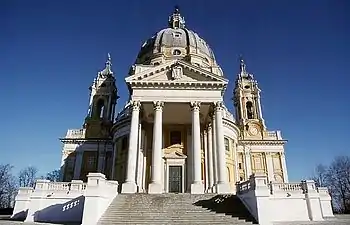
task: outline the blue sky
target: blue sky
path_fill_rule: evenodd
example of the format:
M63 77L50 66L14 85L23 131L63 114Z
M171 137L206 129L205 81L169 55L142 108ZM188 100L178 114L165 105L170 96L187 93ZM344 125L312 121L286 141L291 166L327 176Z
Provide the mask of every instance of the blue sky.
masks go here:
M143 42L157 31L167 26L168 15L173 11L174 4L178 4L186 20L187 27L195 31L208 42L230 83L225 95L226 105L232 110L231 100L234 80L239 68L237 57L242 53L247 63L247 70L255 75L262 90L263 113L269 130L279 129L289 142L286 146L287 163L290 179L296 181L309 175L317 163L328 163L336 155L350 155L348 144L350 120L350 98L348 84L350 80L350 14L350 3L346 0L270 1L198 1L166 1L162 0L144 1L49 1L1 0L0 5L0 62L1 84L0 93L2 97L0 115L2 119L0 133L0 163L9 163L15 166L15 172L28 165L36 165L42 174L59 167L61 158L61 145L58 138L64 136L68 128L80 128L87 111L89 96L88 88L98 71L103 68L107 53L110 52L121 98L118 103L118 111L129 98L124 79Z

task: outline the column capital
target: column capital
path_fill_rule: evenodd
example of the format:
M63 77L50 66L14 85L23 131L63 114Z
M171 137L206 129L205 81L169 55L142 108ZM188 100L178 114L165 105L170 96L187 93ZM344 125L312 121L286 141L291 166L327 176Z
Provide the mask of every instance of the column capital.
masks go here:
M194 101L190 102L191 111L192 110L199 111L200 109L201 102L197 101Z
M218 101L213 103L214 109L216 111L221 111L223 109L224 105L222 101Z
M208 133L210 129L211 131L212 129L212 123L208 123L207 127Z
M153 104L154 110L158 111L162 110L164 106L164 102L160 101L154 101Z
M271 152L265 152L265 155L271 157L273 153Z
M133 111L140 110L140 109L141 104L140 101L136 100L136 101L131 100L130 103L130 104L132 107L132 109Z

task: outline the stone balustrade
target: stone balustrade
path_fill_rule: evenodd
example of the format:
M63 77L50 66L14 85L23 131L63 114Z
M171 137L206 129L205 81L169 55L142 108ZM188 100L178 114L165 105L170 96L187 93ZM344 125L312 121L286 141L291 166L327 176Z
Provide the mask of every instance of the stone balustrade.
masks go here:
M290 183L277 183L273 182L267 183L267 176L264 174L252 174L250 179L244 182L240 182L236 184L237 195L242 201L257 221L262 225L270 225L276 222L301 221L322 221L327 217L333 217L331 202L331 198L327 188L323 187L317 188L313 180L305 180L300 182Z
M275 192L281 191L286 192L299 192L303 193L304 190L303 189L302 183L278 183L270 182L269 186L270 190L270 193L273 194Z
M72 129L68 130L65 138L84 138L85 136L86 129Z
M238 182L237 185L237 192L242 193L246 192L250 190L252 186L250 180L249 180L242 182Z
M118 193L118 182L106 180L105 175L100 173L88 173L88 182L86 183L80 180L73 180L70 182L51 182L48 180L37 180L34 188L28 187L21 187L16 197L16 201L13 214L11 219L16 219L25 220L25 222L35 222L39 221L44 222L74 222L78 224L90 225L95 225L101 216ZM84 214L84 221L81 220ZM64 213L64 219L62 213Z
M52 193L65 191L63 192L77 191L81 192L83 194L87 186L87 184L80 180L73 180L70 182L51 182L48 180L37 180L35 186L34 191L52 191Z
M264 134L264 139L269 140L282 140L282 136L280 131L265 131Z

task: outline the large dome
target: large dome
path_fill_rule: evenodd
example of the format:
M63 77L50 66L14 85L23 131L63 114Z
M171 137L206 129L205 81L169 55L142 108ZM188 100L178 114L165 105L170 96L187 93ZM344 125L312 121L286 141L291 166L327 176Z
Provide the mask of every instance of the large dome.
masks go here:
M177 6L168 21L169 27L161 30L144 42L138 55L136 60L136 64L149 65L159 65L169 60L178 59L183 59L192 64L214 73L223 76L222 72L215 59L213 52L209 46L198 34L191 30L185 28L185 20L181 15Z

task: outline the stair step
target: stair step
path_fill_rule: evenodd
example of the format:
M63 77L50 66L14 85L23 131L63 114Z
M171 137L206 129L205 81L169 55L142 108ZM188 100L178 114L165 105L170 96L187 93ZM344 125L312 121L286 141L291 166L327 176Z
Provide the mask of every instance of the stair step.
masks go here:
M239 225L250 224L254 224L251 222L245 222L252 217L245 207L236 196L231 196L225 197L212 194L210 195L170 194L153 195L143 194L119 194L113 201L100 220L98 225L123 224L179 224L229 224L235 224ZM220 197L221 203L216 201Z

